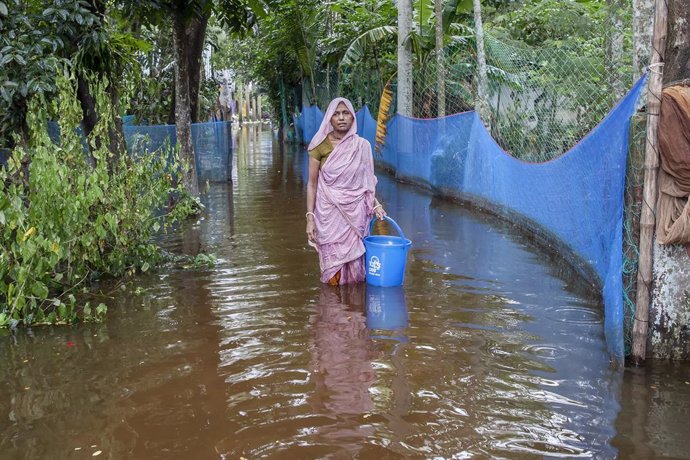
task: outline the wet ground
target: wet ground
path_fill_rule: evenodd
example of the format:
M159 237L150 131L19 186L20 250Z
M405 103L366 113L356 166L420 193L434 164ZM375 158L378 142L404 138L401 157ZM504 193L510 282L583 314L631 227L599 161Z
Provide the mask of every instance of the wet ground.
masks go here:
M0 458L212 459L217 458L530 458L551 457L690 458L685 442L690 434L690 366L653 363L645 369L615 370L610 366L604 340L602 310L590 287L567 276L567 272L505 225L379 174L378 196L413 242L404 288L374 289L362 285L339 289L319 285L317 255L307 246L304 230L305 153L291 148L280 149L269 132L252 129L238 133L232 184L211 184L205 197L207 215L164 239L167 249L181 253L213 252L219 259L215 267L199 270L166 269L137 278L123 288L103 284L110 310L105 324L0 332Z

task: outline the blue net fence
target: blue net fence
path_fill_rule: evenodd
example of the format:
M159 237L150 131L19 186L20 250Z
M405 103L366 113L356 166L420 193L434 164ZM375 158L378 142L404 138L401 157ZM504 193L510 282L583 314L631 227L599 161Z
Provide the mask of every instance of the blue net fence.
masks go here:
M219 182L230 181L232 168L232 127L231 122L192 123L192 140L195 152L197 174L200 181ZM129 153L136 156L146 151L154 151L163 150L172 159L177 140L175 125L137 125L131 124L134 120L127 115L123 120L123 130L127 147ZM48 122L48 132L52 140L59 143L60 135L57 123ZM2 164L5 156L0 153L0 164ZM85 141L82 148L88 148Z
M231 122L192 123L192 141L194 146L197 172L199 180L213 182L231 181L232 159L232 129ZM125 136L128 150L134 155L143 150L153 151L162 149L166 150L172 155L173 149L177 142L175 125L142 126L134 125L124 125L123 129Z
M390 171L398 178L431 188L439 194L464 200L505 218L526 229L538 240L554 248L587 280L601 290L605 313L605 331L610 354L620 363L624 356L623 271L623 215L625 182L631 117L644 84L643 77L598 125L567 152L547 162L529 163L518 159L505 152L490 135L476 112L472 111L435 119L416 119L395 115L388 125L385 145L376 163ZM300 117L303 141L307 144L320 125L323 114L317 107L305 107ZM373 143L377 124L365 107L357 113L358 133Z

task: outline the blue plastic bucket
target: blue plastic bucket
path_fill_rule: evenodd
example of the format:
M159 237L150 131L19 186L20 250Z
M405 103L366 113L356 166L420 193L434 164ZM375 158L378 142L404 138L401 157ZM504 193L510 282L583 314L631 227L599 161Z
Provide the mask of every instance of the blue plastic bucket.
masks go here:
M370 235L376 218L372 219L369 229L370 236L366 237L363 241L366 249L366 280L368 284L383 287L398 286L403 285L407 253L411 245L411 241L405 237L401 229L394 220L386 216L385 218L398 233L401 236L379 235Z
M385 288L376 286L368 285L366 292L366 321L367 325L370 329L393 330L406 328L408 324L408 314L406 304L405 294L402 286L388 287Z

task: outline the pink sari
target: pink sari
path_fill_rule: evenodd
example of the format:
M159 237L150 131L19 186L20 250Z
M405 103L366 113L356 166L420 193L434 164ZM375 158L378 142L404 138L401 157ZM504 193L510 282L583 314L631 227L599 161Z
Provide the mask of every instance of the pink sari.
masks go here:
M321 273L321 281L325 283L340 271L339 284L363 282L365 278L364 256L365 248L362 240L368 233L368 224L373 212L374 197L377 180L374 174L374 165L370 143L356 134L357 124L355 118L352 126L348 132L330 154L319 172L315 205L316 244L309 242L318 250ZM342 98L336 98L330 103L321 125L308 147L310 151L322 143L333 129L330 120L339 103L343 102L354 117L355 113L349 100Z

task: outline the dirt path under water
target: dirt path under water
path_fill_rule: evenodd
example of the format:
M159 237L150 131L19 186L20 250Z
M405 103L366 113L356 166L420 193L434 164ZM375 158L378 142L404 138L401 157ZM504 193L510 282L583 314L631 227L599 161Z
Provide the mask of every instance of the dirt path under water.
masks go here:
M379 196L412 241L405 288L373 289L361 285L338 289L319 285L317 255L307 246L304 227L305 152L276 145L271 133L253 128L238 132L232 184L211 184L204 198L208 213L163 241L172 252L212 252L219 258L217 266L201 270L165 270L142 276L110 298L106 324L0 333L0 456L4 458L93 458L137 458L141 459L286 458L457 458L624 457L687 456L690 368L686 365L653 365L643 370L611 370L603 335L603 317L597 302L582 295L583 287L563 277L560 269L506 227L380 175Z

